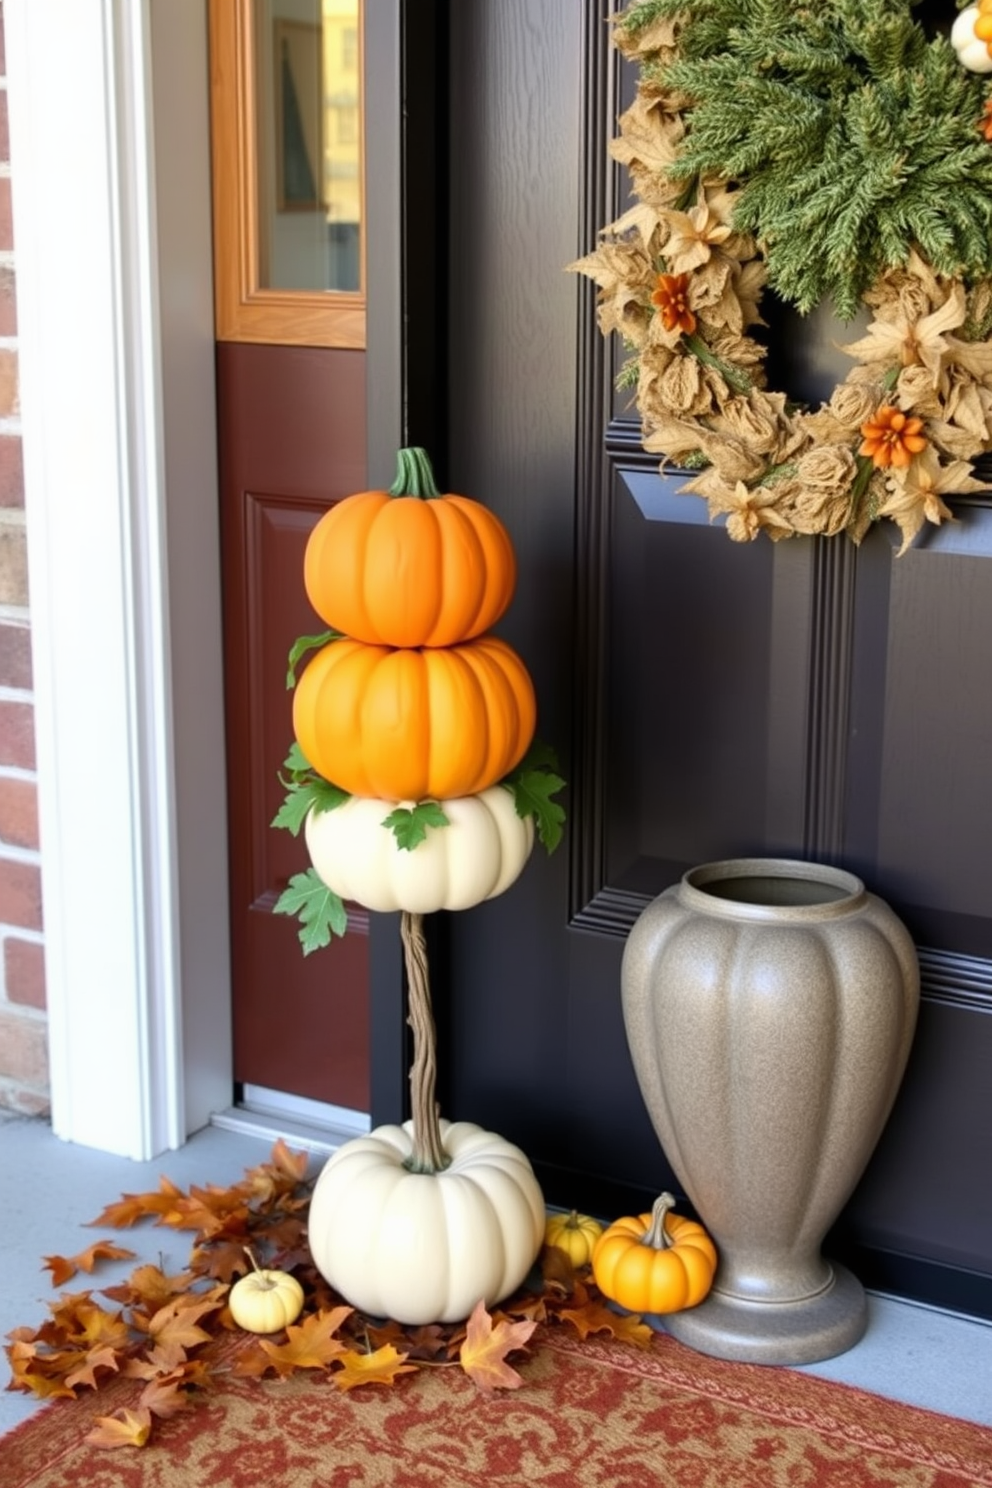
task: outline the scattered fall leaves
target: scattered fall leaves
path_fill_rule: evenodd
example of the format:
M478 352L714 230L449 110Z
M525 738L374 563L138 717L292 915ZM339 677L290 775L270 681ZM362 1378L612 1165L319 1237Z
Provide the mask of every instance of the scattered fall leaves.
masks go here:
M539 1283L489 1311L481 1300L465 1324L410 1326L365 1317L338 1298L314 1267L305 1241L310 1189L307 1153L294 1153L279 1139L268 1158L231 1187L192 1186L187 1193L164 1176L152 1193L122 1195L91 1223L120 1230L142 1222L193 1233L187 1269L171 1276L155 1264L139 1264L125 1281L101 1290L62 1291L39 1327L22 1326L9 1333L5 1350L12 1374L7 1389L26 1391L44 1399L74 1398L86 1390L98 1393L114 1380L134 1380L133 1402L97 1418L86 1440L101 1448L143 1447L161 1423L192 1407L200 1395L224 1376L284 1379L301 1370L317 1372L342 1392L373 1386L393 1387L402 1376L427 1368L450 1368L468 1376L482 1393L521 1388L526 1381L515 1366L525 1359L537 1327L569 1326L582 1338L604 1332L637 1346L647 1346L653 1331L638 1318L607 1308L586 1266L577 1271L564 1251L552 1246L542 1250ZM226 1302L230 1287L249 1267L246 1246L271 1266L291 1271L302 1284L307 1302L301 1319L274 1336L248 1339L235 1325ZM81 1272L91 1277L103 1263L133 1259L134 1252L100 1239L76 1255L43 1257L54 1287L60 1288Z

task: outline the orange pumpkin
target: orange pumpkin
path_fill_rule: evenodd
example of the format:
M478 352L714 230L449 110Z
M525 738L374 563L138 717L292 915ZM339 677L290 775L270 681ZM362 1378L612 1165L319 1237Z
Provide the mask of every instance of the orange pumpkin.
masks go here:
M497 782L520 761L532 740L537 716L533 684L520 658L503 640L488 636L445 649L387 649L346 638L329 642L310 660L295 689L293 712L294 731L301 750L316 771L349 793L395 801L475 795Z
M390 491L367 491L344 498L322 516L308 539L304 562L304 584L312 606L330 627L363 642L400 648L447 647L482 634L497 622L512 600L516 579L516 560L508 532L494 514L470 497L438 493L425 451L407 448L399 453L399 475Z
M664 1314L694 1306L705 1298L712 1286L717 1263L717 1251L711 1238L700 1223L670 1212L675 1200L666 1192L656 1200L651 1214L620 1218L607 1228L595 1245L592 1257L593 1277L604 1295L635 1313Z

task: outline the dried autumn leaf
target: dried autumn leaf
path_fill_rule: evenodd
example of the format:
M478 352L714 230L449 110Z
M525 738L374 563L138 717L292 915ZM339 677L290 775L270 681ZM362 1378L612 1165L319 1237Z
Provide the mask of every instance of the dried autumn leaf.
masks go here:
M66 1386L73 1389L83 1384L94 1390L98 1388L98 1382L96 1378L96 1370L118 1372L119 1360L116 1351L112 1347L104 1346L89 1350L82 1365L64 1377Z
M397 1351L390 1343L370 1353L363 1353L353 1350L346 1350L339 1355L332 1376L333 1383L344 1392L363 1385L372 1384L392 1386L399 1375L417 1371L418 1366L406 1362L408 1356Z
M641 1348L649 1348L655 1335L655 1330L637 1315L633 1314L615 1315L613 1335L618 1341L626 1342Z
M147 1217L157 1216L160 1223L162 1216L175 1207L176 1200L182 1196L182 1190L162 1175L159 1191L140 1194L124 1194L120 1200L107 1206L98 1217L89 1223L90 1227L105 1226L116 1228L126 1228Z
M150 1356L169 1370L185 1361L187 1349L209 1341L211 1335L199 1326L199 1319L220 1306L223 1299L213 1292L201 1300L184 1296L178 1297L155 1313L148 1323L148 1332L155 1345Z
M153 1313L176 1297L189 1291L195 1278L187 1272L172 1276L165 1275L159 1267L153 1264L138 1266L130 1275L126 1282L118 1286L103 1289L102 1295L146 1313Z
M86 1250L72 1257L67 1258L57 1255L43 1257L43 1266L52 1272L52 1286L62 1286L81 1270L88 1273L92 1272L98 1260L134 1259L134 1252L107 1242L96 1242Z
M189 1261L190 1270L197 1276L204 1276L229 1284L236 1277L246 1274L250 1264L246 1257L244 1244L240 1241L227 1240L194 1246Z
M97 1417L94 1429L86 1436L85 1440L100 1447L117 1448L126 1446L143 1447L147 1442L151 1429L151 1415L148 1409L141 1407L134 1411L123 1407L111 1416Z
M510 1322L503 1320L495 1324L481 1299L468 1320L465 1340L459 1351L459 1358L463 1369L486 1394L495 1389L518 1389L524 1383L523 1379L506 1361L506 1356L511 1352L524 1346L535 1330L536 1323L532 1321Z
M335 1336L342 1323L354 1310L350 1307L339 1307L327 1312L321 1312L307 1317L302 1324L287 1327L287 1343L277 1344L261 1339L260 1346L282 1378L298 1368L325 1368L345 1351L346 1345Z
M167 1375L159 1375L150 1381L139 1397L139 1408L143 1408L162 1419L168 1419L191 1407L192 1402L186 1388L188 1384L184 1368L179 1368Z

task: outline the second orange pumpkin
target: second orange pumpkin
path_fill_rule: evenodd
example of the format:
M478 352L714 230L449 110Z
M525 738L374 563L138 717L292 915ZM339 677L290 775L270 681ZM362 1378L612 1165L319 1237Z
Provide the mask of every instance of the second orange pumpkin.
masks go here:
M328 643L310 661L296 687L293 710L294 731L301 750L316 771L349 793L396 801L473 795L496 783L520 761L531 743L537 718L533 684L519 656L500 638L485 636L462 645L439 649L390 649L345 638Z

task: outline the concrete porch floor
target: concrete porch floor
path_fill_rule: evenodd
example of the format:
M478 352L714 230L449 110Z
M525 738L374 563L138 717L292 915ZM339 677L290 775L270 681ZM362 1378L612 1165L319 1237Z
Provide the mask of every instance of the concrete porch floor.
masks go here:
M104 1207L125 1192L138 1193L157 1188L162 1173L185 1189L192 1183L226 1185L269 1156L273 1138L210 1126L193 1136L183 1148L143 1164L59 1141L44 1120L0 1117L0 1255L3 1267L0 1288L0 1337L19 1325L37 1326L46 1316L47 1303L57 1297L42 1266L43 1255L73 1255L106 1237L138 1253L138 1259L103 1266L94 1277L75 1277L66 1289L99 1288L121 1282L138 1263L154 1262L170 1273L185 1267L191 1236L145 1223L121 1232L86 1227ZM870 1324L862 1343L835 1359L803 1368L807 1372L992 1428L992 1325L878 1295L869 1296ZM0 1390L0 1434L41 1408L43 1404L16 1392ZM297 1151L302 1144L287 1130L287 1143ZM0 1374L5 1386L10 1374L4 1357Z

